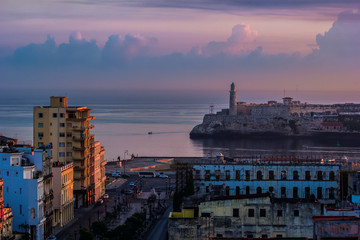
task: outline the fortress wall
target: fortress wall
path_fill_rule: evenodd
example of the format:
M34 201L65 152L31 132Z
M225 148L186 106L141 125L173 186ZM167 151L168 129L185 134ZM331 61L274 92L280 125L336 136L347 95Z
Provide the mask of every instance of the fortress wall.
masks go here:
M313 112L314 113L320 113L329 112L332 114L336 114L338 109L338 108L333 105L293 105L290 110L291 114L296 113L300 115L307 115Z
M289 111L289 106L283 105L256 105L251 107L251 115L254 117L259 117L263 118L272 117L270 118L277 117L281 117L285 118L289 117L290 109Z

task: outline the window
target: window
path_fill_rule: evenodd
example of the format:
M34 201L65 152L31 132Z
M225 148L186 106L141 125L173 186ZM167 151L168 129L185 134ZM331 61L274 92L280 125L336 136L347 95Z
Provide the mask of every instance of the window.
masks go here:
M298 171L293 171L293 178L294 180L298 180L299 178L299 176Z
M219 181L220 179L220 170L216 170L215 173L216 177L216 181Z
M7 171L7 176L9 176L9 171Z
M240 180L240 170L236 170L236 180Z
M38 118L43 118L43 113L38 113Z
M35 208L31 208L31 218L34 219L35 219Z
M233 208L233 217L239 217L239 209L237 208Z
M71 157L72 156L72 152L67 152L66 155L67 157Z
M52 114L53 118L57 118L57 113L54 113Z
M63 152L59 152L59 157L64 157L65 155L65 153Z
M277 217L282 217L282 210L277 210Z
M40 148L44 146L44 143L42 142L38 142L38 147Z
M274 171L269 171L269 180L274 180Z
M38 128L43 128L44 124L42 123L38 123Z
M39 132L38 135L38 136L41 140L44 136L43 132Z
M330 188L329 191L329 197L330 199L334 199L335 197L334 188Z
M294 216L297 217L299 216L299 210L294 210Z
M226 180L230 180L230 170L226 170Z
M22 214L22 205L20 203L19 210L20 214Z
M50 126L52 126L52 122L50 122Z
M229 186L226 186L225 191L226 189L226 196L229 196L230 194L230 190Z
M205 170L205 181L209 181L210 179L210 170ZM71 144L71 142L68 142L68 144Z
M72 142L67 142L67 147L72 147Z
M286 180L287 178L286 171L281 171L281 180Z
M238 186L236 186L236 195L240 195L240 187Z
M278 238L282 238L283 237L282 234L277 234L276 237Z
M60 123L59 126L61 127L65 127L65 123Z
M16 176L18 176L18 171L15 172ZM20 189L21 191L21 188Z
M65 142L59 142L59 147L65 147Z
M323 176L322 171L318 171L317 174L317 180L323 180Z
M68 123L66 124L68 128L71 128L72 127L72 123Z
M19 191L20 194L22 194L22 188L20 188Z
M209 186L206 186L206 193L210 192L209 191Z
M65 114L63 113L58 114L60 115L60 118L64 118L65 116Z
M62 133L59 133L59 137L65 137L65 133L64 132L60 132Z
M286 198L286 188L285 187L281 187L281 196L282 198Z
M210 217L210 213L201 213L201 217Z
M305 187L305 198L308 199L310 198L310 188L309 187Z
M266 217L266 209L260 209L260 217Z
M311 178L310 171L306 171L305 174L305 180L311 180Z
M264 238L268 238L268 235L266 234L262 234L261 237Z
M71 132L67 132L67 137L72 137L72 133Z
M329 180L334 181L335 179L335 175L334 171L330 171L329 178Z
M262 180L263 178L262 172L261 171L257 171L257 180Z
M9 188L7 187L6 186L6 191L9 192Z
M250 179L250 172L251 171L247 170L245 172L245 177L248 182Z
M318 199L322 199L322 187L318 187L317 190L317 197Z
M248 186L246 186L246 194L249 195L250 193L250 187Z
M252 234L248 234L247 237L248 238L253 238L253 235Z
M298 188L297 187L293 187L293 198L298 198Z
M254 209L248 209L248 217L254 217Z
M262 191L261 187L257 187L257 192L256 190L257 194L261 194L262 192Z
M271 194L274 190L274 187L270 186L272 187L269 187L269 191Z

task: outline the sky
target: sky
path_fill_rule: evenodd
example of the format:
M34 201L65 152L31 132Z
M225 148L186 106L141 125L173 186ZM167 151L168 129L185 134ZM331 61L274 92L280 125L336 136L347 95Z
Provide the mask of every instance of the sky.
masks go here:
M134 1L113 0L0 0L0 92L9 94L8 88L30 91L66 91L76 89L95 91L155 91L210 92L228 90L230 83L235 82L240 91L300 91L324 91L346 95L350 92L354 98L360 98L360 4L358 0L201 0L196 1L180 0L140 0Z

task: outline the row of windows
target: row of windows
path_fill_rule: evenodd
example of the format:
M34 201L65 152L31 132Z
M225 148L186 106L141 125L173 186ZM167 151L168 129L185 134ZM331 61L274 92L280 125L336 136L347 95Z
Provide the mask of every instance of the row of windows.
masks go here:
M65 152L59 152L59 157L65 157ZM69 157L71 157L72 156L72 152L66 152L66 156Z
M277 180L275 179L285 180L289 179L294 180L314 180L311 175L311 171L305 171L305 175L303 179L300 179L300 176L299 171L296 170L292 172L292 178L288 178L288 174L285 170L281 171L279 176L276 176L274 171L270 170L269 172L268 170L268 177L269 178L265 179L263 172L259 170L259 171L256 172L256 176L255 180ZM326 172L324 171L317 171L316 174L316 180L326 180ZM245 170L245 180L250 181L251 179L251 174L250 170ZM329 175L329 176L327 180L334 181L335 179L335 172L330 170ZM241 171L236 169L235 174L235 179L233 180L241 180ZM205 180L209 181L211 177L210 174L210 170L206 170L205 173ZM231 170L226 170L225 175L225 180L231 180L230 171ZM215 173L215 178L218 182L220 179L220 170L216 170ZM200 170L196 170L195 176L199 176L200 174Z
M292 192L292 198L300 198L300 192L298 187L293 187ZM317 193L316 197L321 200L324 196L323 195L323 189L322 187L318 187L316 193ZM290 197L291 196L287 196L287 191L286 187L281 187L280 189L280 193L282 198ZM304 190L304 198L305 198L309 199L311 195L310 188L311 187L305 187ZM335 191L332 187L329 190L329 199L335 199ZM257 187L256 190L256 194L261 194L266 192L266 189L264 192L261 187ZM251 194L250 190L250 186L246 186L245 189L245 194L247 195ZM240 187L236 185L235 195L240 195ZM230 196L230 187L226 186L225 190L227 196ZM268 192L273 193L275 188L271 186L268 188ZM206 192L209 192L209 186L206 187Z
M38 118L43 118L44 117L44 113L38 113ZM57 113L53 113L52 116L53 118L57 118L58 116L58 114ZM64 113L60 113L59 116L60 118L64 118L65 116L65 114Z
M43 128L44 127L44 123L38 123L38 128ZM65 127L65 123L59 123L59 127L62 127L60 128ZM52 123L50 123L50 126L52 126Z
M249 209L248 210L248 217L255 217L255 209L251 208ZM259 216L262 217L266 217L267 215L266 209L261 209L260 207ZM233 217L239 217L239 208L233 208ZM283 211L281 210L277 210L277 217L283 217ZM294 210L293 212L293 216L296 217L300 216L299 215L299 210Z
M38 132L38 136L41 140L44 136L44 133L42 132ZM60 132L59 135L59 137L65 137L65 133L64 132ZM72 133L71 132L67 132L69 133L66 133L66 137L72 137ZM50 136L52 136L52 132L50 132Z

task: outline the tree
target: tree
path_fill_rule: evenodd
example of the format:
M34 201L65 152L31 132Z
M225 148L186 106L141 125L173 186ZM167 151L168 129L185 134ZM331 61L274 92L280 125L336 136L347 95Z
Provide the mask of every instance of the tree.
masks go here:
M86 229L85 228L81 228L80 231L80 236L79 240L93 240L94 236L93 238L93 234Z
M103 236L107 233L108 229L107 224L105 222L101 221L97 221L93 223L92 224L92 228L91 228L93 233L97 236Z

